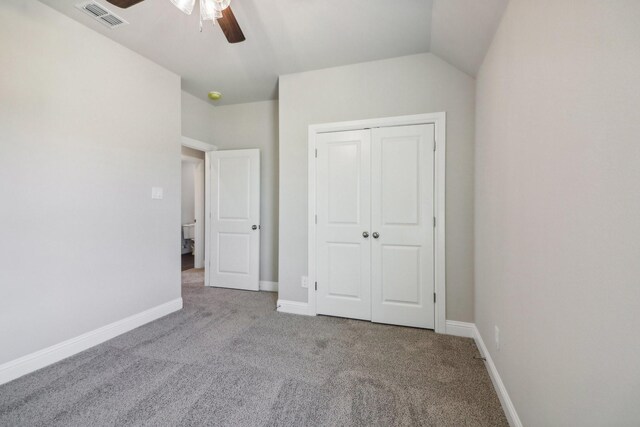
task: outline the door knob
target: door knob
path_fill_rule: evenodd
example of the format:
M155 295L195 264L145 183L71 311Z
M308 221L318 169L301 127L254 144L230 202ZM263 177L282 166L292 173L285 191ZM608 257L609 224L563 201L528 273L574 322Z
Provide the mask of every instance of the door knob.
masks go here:
M369 237L369 233L366 231L365 230L362 234L362 235L364 238L368 238Z
M256 230L258 228L257 225L252 225L252 230Z
M377 239L379 237L379 233L377 232L373 232L373 235L372 233L373 238Z

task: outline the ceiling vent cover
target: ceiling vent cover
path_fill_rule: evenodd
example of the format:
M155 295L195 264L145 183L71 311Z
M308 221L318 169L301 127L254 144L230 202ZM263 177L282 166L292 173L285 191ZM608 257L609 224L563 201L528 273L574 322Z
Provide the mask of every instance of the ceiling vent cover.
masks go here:
M95 20L112 29L129 23L112 12L105 7L93 1L85 1L75 5L77 8Z

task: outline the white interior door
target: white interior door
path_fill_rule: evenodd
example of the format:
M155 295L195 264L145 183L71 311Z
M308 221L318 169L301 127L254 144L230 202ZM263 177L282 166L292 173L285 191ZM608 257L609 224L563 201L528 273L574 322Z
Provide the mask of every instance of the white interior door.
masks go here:
M369 236L371 215L370 208L370 132L365 130L320 134L317 139L316 179L317 217L317 290L316 305L317 313L344 317L371 320L370 280L371 260L370 248L371 240Z
M209 254L210 263L209 270L209 285L212 286L259 291L260 206L260 153L258 149L242 150L217 151L209 153L211 171L210 176L211 202L210 240L210 248L206 248Z
M372 279L372 321L377 322L427 328L434 328L434 204L434 124L373 129L371 146L372 206L371 229Z

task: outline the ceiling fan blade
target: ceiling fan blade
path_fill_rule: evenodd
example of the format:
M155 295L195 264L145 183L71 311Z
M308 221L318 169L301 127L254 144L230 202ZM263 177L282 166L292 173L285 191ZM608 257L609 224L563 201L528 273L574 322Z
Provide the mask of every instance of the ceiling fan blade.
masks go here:
M110 3L120 8L127 8L132 6L145 0L106 0Z
M222 11L223 17L218 19L218 22L227 39L229 43L236 43L244 41L245 37L230 7L228 7Z

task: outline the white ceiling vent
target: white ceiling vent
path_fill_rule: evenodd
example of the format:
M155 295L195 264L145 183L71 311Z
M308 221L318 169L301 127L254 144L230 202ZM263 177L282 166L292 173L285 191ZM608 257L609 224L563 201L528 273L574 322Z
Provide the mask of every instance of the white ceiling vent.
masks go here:
M82 11L86 14L110 28L116 28L129 23L123 19L116 15L105 7L93 1L86 1L76 4L76 8Z

